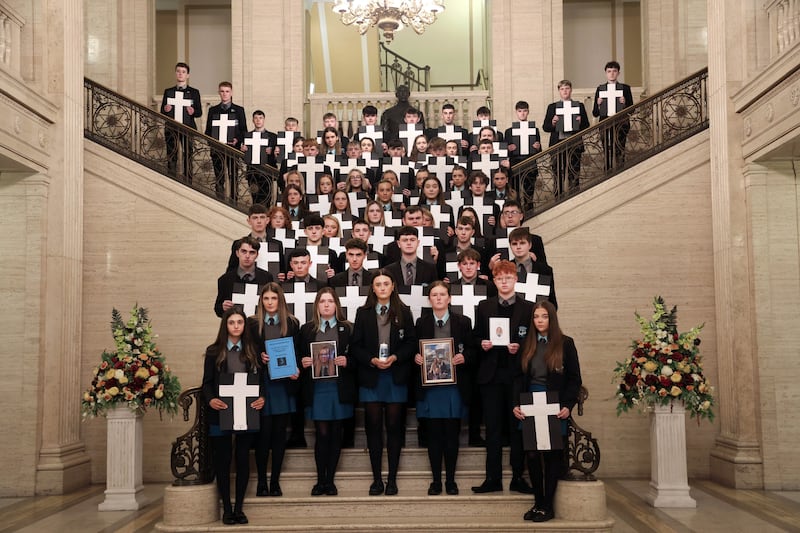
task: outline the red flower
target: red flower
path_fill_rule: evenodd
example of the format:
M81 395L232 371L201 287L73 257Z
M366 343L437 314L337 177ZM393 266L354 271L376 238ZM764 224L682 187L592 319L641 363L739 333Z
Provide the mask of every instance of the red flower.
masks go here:
M669 378L665 376L660 376L659 379L660 384L665 387L672 384Z

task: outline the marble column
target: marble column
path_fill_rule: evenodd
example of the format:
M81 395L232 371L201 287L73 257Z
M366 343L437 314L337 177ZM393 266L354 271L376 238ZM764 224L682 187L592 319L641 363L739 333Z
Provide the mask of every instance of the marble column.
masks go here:
M645 499L654 507L667 508L696 508L696 502L689 494L688 476L687 472L686 413L682 401L666 406L658 405L654 406L650 421L650 439L651 475L650 490Z
M58 177L51 180L47 198L45 259L42 277L46 280L41 315L44 323L41 403L41 443L37 467L36 492L40 494L63 493L90 482L89 458L80 437L81 348L83 223L83 0L50 0L46 2L48 51L46 67L49 93L58 106L53 133L50 174Z
M742 121L733 108L731 96L741 85L746 76L747 61L743 2L731 2L727 0L708 0L708 22L709 72L708 95L710 118L712 219L713 233L719 383L716 387L720 429L710 460L711 477L716 481L737 488L759 488L763 486L763 472L761 450L757 433L759 397L755 378L758 373L755 340L756 315L751 284L753 272L752 260L748 249L747 208L741 144Z

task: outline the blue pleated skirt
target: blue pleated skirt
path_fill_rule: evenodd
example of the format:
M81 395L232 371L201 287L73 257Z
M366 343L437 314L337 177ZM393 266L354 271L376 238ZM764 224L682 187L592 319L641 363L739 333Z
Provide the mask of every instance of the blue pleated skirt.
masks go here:
M407 399L407 387L404 385L397 385L394 383L391 369L379 371L378 383L375 388L359 387L359 401L364 402L406 403Z
M336 379L325 379L314 382L313 404L305 409L306 418L313 420L326 421L347 419L354 417L354 405L339 402L338 387Z
M293 413L297 410L295 396L289 393L287 383L281 380L274 381L265 378L265 385L266 391L265 404L261 411L262 416L278 415L282 414Z
M425 391L424 399L417 402L416 407L416 414L417 418L437 418L462 419L467 416L467 407L463 404L458 386L454 384L427 387Z

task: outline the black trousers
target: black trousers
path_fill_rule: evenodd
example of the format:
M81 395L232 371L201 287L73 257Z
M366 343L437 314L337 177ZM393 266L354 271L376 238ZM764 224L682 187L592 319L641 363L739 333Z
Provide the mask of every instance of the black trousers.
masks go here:
M517 420L513 415L513 408L519 403L513 397L510 384L502 383L484 384L480 387L484 411L487 449L486 454L486 480L502 482L502 437L504 423L508 424L510 451L510 460L513 477L521 477L524 467L524 457L521 432L518 428Z
M559 478L563 476L564 462L564 450L552 450L550 451L534 451L528 452L528 466L531 483L534 491L535 503L536 507L549 511L553 510L553 501Z
M226 181L229 183L230 193L229 199L235 203L238 198L238 172L236 159L211 148L211 155L212 163L215 175L215 190L217 198L221 200L226 200L225 185Z
M165 139L168 169L170 175L176 177L183 177L189 185L192 183L191 161L193 153L193 147L191 139L182 132L172 128L167 124L165 127ZM177 164L181 160L181 167Z
M619 165L623 164L625 160L625 149L627 137L630 130L630 123L627 121L616 125L605 130L602 135L605 157L605 170L610 170Z
M552 165L554 177L554 192L555 196L561 196L567 193L577 192L579 185L579 177L581 165L581 160L583 152L583 148L577 148L559 152L552 156Z

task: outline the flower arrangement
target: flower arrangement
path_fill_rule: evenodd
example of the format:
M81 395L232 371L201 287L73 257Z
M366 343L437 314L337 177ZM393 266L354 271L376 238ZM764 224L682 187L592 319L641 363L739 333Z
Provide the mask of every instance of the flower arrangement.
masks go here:
M93 378L91 386L83 393L81 405L83 418L95 417L103 414L115 404L125 404L132 410L158 409L160 416L165 409L171 415L176 414L178 409L177 400L181 390L179 381L171 372L162 355L155 344L157 336L153 334L146 309L135 304L132 310L130 319L125 323L121 314L117 309L113 309L111 327L116 346L116 352L103 351L101 364L92 371Z
M685 333L677 333L677 308L673 307L668 313L662 297L654 297L654 313L649 320L635 313L643 338L632 342L632 355L624 361L618 362L614 372L618 384L617 399L617 415L634 407L644 408L655 404L668 405L677 400L682 401L692 417L713 420L713 389L703 374L699 349L700 341L699 334L704 325L698 326Z

